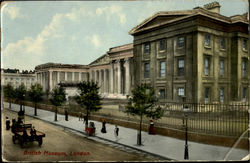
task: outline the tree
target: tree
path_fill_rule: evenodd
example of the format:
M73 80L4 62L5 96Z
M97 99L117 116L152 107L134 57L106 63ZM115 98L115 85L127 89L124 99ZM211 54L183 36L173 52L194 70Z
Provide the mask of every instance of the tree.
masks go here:
M18 88L15 89L15 96L18 101L19 101L20 107L20 111L22 111L22 108L23 102L22 102L25 98L26 93L26 89L24 85L25 84L21 84Z
M55 87L52 91L50 101L56 108L55 111L55 121L57 121L57 111L58 113L57 107L62 105L66 100L66 94L65 90L61 87Z
M157 97L155 95L153 88L149 85L145 84L141 84L141 85L132 90L132 95L129 99L128 103L125 108L125 112L132 115L138 115L140 118L139 133L137 139L138 145L141 145L141 128L143 116L145 116L149 117L153 119L158 119L162 117L163 115L163 111L161 107L160 106L156 106L156 102L158 101Z
M83 108L86 109L86 116L85 127L89 126L88 125L88 117L90 113L90 112L95 111L99 111L97 110L101 109L101 98L99 94L99 88L97 84L92 81L90 82L83 81L78 84L77 83L77 87L79 91L79 95L75 96L75 99L78 104Z
M42 99L42 97L44 93L43 94L43 89L41 85L37 83L38 84L34 84L34 86L32 83L30 91L28 92L29 96L31 99L35 104L34 111L34 115L37 116L37 103L41 101Z
M9 108L11 108L12 97L13 99L15 96L14 88L9 82L7 85L3 87L4 92L4 96L8 99L9 104Z

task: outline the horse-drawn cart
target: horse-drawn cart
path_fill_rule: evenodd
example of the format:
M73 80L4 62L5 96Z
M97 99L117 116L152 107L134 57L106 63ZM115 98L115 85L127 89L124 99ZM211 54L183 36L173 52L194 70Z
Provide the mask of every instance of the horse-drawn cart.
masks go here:
M22 148L24 144L26 142L30 142L37 141L40 147L42 144L42 138L45 137L45 134L39 131L33 130L32 128L32 124L16 124L12 126L12 132L14 135L12 136L12 140L15 145L17 139L20 144Z

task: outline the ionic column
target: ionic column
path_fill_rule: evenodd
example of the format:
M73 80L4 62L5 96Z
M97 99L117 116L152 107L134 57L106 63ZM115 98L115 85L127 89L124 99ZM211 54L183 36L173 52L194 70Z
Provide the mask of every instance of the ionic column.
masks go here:
M54 71L49 71L49 91L52 91L52 72Z
M106 71L106 69L104 69L104 86L103 93L104 93L108 92L106 91L107 87L107 79L106 74L107 76Z
M99 70L99 83L100 91L102 94L102 72L103 71Z
M120 60L117 60L117 64L118 72L117 71L118 79L117 81L118 85L118 94L121 94L121 64Z
M97 70L95 70L95 84L97 81Z
M125 79L126 77L125 82L125 89L126 95L128 95L130 90L130 84L131 86L130 79L130 63L129 58L125 60L125 67L126 71L125 69L126 72L125 77L126 75Z
M60 83L60 71L57 71L57 84Z
M110 93L114 93L114 81L113 83L114 79L114 66L112 62L110 64Z
M65 83L67 80L67 72L65 72Z
M79 72L79 82L83 81L82 80L82 72Z
M75 77L75 73L73 71L72 73L72 82L74 82Z
M43 85L45 92L46 90L46 72L43 72Z

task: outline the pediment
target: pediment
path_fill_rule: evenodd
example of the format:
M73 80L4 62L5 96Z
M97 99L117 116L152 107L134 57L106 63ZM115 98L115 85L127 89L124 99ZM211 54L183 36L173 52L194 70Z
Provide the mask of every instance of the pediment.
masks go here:
M109 60L110 60L109 56L105 54L105 55L102 56L97 59L90 64L91 65L98 65L109 64Z

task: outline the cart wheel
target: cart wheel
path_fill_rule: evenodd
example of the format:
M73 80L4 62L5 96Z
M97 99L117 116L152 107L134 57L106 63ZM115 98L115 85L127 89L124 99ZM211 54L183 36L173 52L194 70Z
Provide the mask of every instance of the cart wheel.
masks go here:
M42 143L42 138L39 138L38 142L39 144L39 146L41 146L43 142Z
M15 136L13 134L12 139L12 140L15 145Z

